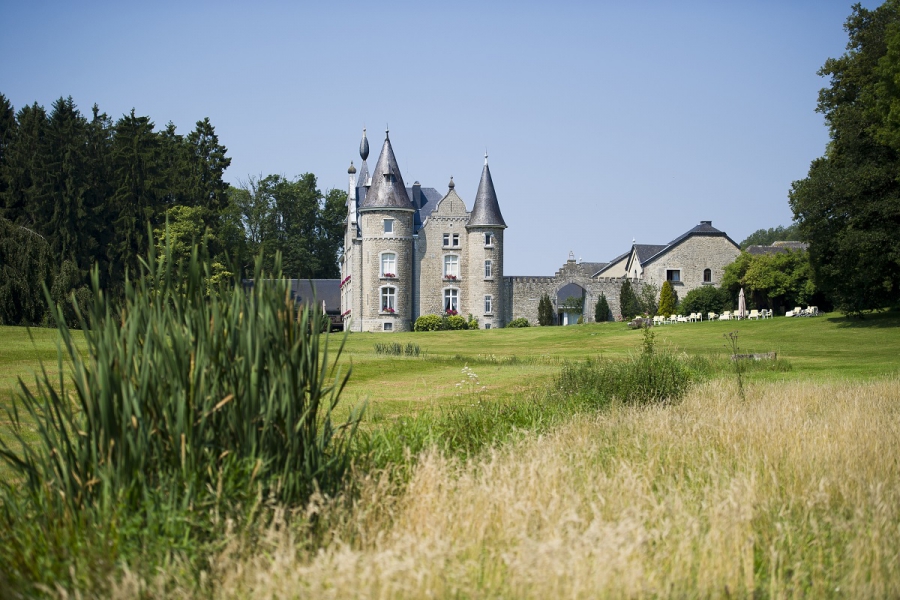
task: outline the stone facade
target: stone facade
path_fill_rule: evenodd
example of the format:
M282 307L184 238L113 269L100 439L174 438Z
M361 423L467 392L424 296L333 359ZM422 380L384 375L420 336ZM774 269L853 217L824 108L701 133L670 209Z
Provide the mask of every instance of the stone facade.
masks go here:
M621 318L619 299L621 285L628 276L638 295L646 283L658 288L669 279L680 296L699 286L720 284L725 268L741 253L736 243L707 220L665 245L632 244L632 250L606 263L582 263L571 258L551 277L509 277L504 275L504 224L486 159L481 179L471 212L456 191L451 177L446 195L417 184L406 188L387 136L371 178L367 169L368 143L364 135L360 148L362 163L359 175L351 162L341 282L342 316L346 330L375 332L411 330L418 316L429 314L474 315L482 328L504 327L510 320L523 317L536 325L540 298L546 293L557 308L559 294L579 288L584 301L581 320L593 323L596 301L604 294L615 319Z
M503 284L503 233L506 226L500 213L486 158L481 182L471 212L456 191L452 178L446 194L437 201L430 200L417 182L409 189L405 188L388 138L373 174L369 178L366 162L368 143L364 136L361 146L362 167L358 181L355 168L351 164L342 269L342 312L345 328L355 331L410 331L419 316L429 314L474 315L482 328L501 327L506 324L506 288Z

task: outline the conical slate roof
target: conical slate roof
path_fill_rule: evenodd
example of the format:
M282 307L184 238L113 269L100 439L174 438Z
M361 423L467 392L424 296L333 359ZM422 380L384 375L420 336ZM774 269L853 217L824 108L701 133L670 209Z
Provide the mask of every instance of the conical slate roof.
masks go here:
M481 178L471 214L468 222L467 227L486 226L501 227L506 228L507 226L502 216L487 161L487 157L485 157L485 162Z
M389 138L386 137L382 150L371 177L371 186L368 190L360 206L360 210L383 208L392 209L415 210L405 187Z

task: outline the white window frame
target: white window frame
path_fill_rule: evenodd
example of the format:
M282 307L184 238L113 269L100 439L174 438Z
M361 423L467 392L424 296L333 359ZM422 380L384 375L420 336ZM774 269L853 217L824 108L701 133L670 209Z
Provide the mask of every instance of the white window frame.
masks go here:
M445 278L452 275L458 279L460 275L460 259L459 255L453 254L446 254L443 259L443 275Z
M443 293L443 311L446 312L449 310L456 310L458 315L460 310L459 305L459 290L456 288L444 288Z
M391 308L396 312L397 306L397 287L388 285L390 286L383 286L380 288L379 303L380 312L389 312L385 309Z
M484 295L484 303L485 315L493 314L493 300L492 295Z
M484 262L484 276L486 279L493 278L492 259L486 259Z
M383 218L384 232L386 234L394 234L394 218Z
M393 331L393 323L389 321L383 323L383 331Z
M444 247L448 247L450 246L451 238L451 234L449 233L444 233L443 236L443 245Z
M451 236L451 246L457 249L460 245L460 234L454 232Z
M492 247L493 245L494 236L493 233L489 232L485 232L484 234L485 238L485 243L483 244L487 247Z
M385 277L386 273L390 273L396 276L397 254L394 252L386 251L379 254L380 274L381 277ZM393 264L386 265L386 260L388 256L394 257L389 262ZM386 268L388 265L390 268Z

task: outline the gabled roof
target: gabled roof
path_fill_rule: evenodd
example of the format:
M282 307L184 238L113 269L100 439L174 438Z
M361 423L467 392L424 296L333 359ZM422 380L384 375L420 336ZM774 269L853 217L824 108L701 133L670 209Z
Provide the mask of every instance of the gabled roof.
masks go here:
M475 201L466 227L486 226L501 227L506 228L507 226L502 216L487 161L487 156L485 156L485 162Z
M340 313L341 300L340 287L340 280L336 279L290 279L291 296L295 301L303 305L308 305L314 301L320 306L324 300L326 313Z
M624 259L628 258L633 250L630 250L616 257L602 267L593 274L592 277L595 277L600 275L606 270L620 262Z
M670 245L668 245L634 244L633 249L641 266L642 265L654 256L666 249Z
M382 150L372 176L372 183L361 202L359 207L360 211L371 209L386 209L415 210L406 189L388 136L386 136Z
M690 237L699 236L724 237L739 250L739 245L722 231L717 229L712 226L711 221L701 221L701 223L675 239L656 253L650 256L645 260L641 260L641 264L643 265L663 255Z
M610 263L600 262L582 262L581 264L584 270L588 272L588 274L592 276L595 273L607 266Z

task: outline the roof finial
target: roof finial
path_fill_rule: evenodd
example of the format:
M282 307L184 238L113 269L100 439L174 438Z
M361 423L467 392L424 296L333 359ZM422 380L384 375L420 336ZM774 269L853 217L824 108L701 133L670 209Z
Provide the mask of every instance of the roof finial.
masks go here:
M386 139L389 139L389 127L386 123L386 129L385 131Z
M363 135L360 144L359 152L362 159L364 161L366 160L369 154L369 146L368 141L366 135L366 129L364 126L363 131Z
M484 158L485 159L484 164L487 165L488 163L488 153L486 148Z
M455 188L455 184L453 180L453 176L451 176L448 186L449 189L452 190Z

